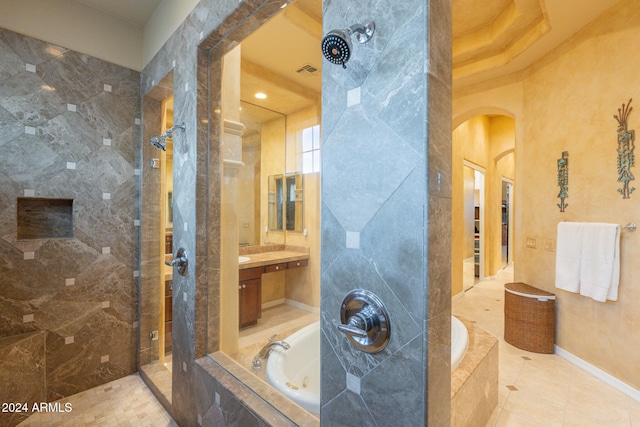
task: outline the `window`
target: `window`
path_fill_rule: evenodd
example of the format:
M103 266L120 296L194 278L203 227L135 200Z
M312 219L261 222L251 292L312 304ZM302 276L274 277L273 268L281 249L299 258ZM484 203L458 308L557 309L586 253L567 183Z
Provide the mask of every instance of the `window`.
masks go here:
M297 157L298 161L297 169L304 174L318 172L320 171L320 125L316 125L304 129L298 132L297 138L298 140L297 146L298 150Z

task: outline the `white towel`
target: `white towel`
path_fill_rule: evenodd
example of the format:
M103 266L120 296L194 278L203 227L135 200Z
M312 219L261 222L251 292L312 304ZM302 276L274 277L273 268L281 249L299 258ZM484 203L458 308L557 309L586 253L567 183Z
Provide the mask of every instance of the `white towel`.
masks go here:
M580 294L591 298L597 301L604 302L608 299L617 300L620 267L619 262L619 241L620 237L619 230L616 224L591 223L583 223L580 270Z
M611 285L606 299L613 301L617 301L618 297L618 290L620 278L620 235L621 229L616 226L616 233L614 247L615 252L614 255L613 268Z
M555 285L557 288L576 293L580 291L580 263L581 245L583 224L575 222L559 222L557 229L556 254L556 272Z

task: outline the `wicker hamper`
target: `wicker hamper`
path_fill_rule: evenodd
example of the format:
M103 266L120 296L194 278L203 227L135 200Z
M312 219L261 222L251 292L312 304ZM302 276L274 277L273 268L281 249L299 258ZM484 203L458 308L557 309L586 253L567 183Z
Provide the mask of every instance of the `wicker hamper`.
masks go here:
M555 307L555 295L523 283L505 283L505 300L504 309L505 315L504 338L507 343L524 350L539 353L554 353Z

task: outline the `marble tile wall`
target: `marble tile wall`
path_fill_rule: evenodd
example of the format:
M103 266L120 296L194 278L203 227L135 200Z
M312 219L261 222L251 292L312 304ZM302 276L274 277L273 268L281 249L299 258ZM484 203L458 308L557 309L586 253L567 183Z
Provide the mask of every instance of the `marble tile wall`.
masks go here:
M45 384L45 334L42 330L20 335L0 338L0 392L0 403L8 404L42 402L46 401ZM23 407L18 410L14 408L5 408L0 414L0 425L7 426L14 426L28 417L29 411L22 411ZM28 409L32 408L29 404Z
M322 235L323 385L322 425L345 425L344 413L352 414L346 424L371 425L402 421L407 425L445 425L449 422L450 352L450 175L451 106L450 101L450 3L446 0L395 2L389 0L365 1L324 1L324 30L344 28L370 17L377 21L376 36L366 45L357 45L346 70L335 66L323 74L323 151ZM217 310L219 286L219 208L220 147L219 130L206 114L214 110L220 93L215 79L220 69L211 58L235 44L278 10L280 1L202 0L142 72L142 95L148 93L169 71L174 70L175 122L186 121L187 132L174 140L174 246L193 251L188 275L174 281L173 394L171 413L180 424L193 425L220 422L230 425L286 425L288 421L254 395L217 364L204 356L217 346ZM337 335L333 328L344 293L359 286L375 291L391 309L395 330L389 347L379 355L365 356L352 350L344 337ZM347 106L347 99L360 98L359 104ZM430 387L440 387L440 393L426 393ZM429 39L444 43L431 46Z
M40 399L55 400L132 373L136 371L138 234L134 221L138 219L140 83L137 72L0 28L0 211L0 338L35 332L43 334L45 343L46 392ZM17 198L73 199L73 237L17 240ZM13 378L3 375L0 389L24 380L17 371Z

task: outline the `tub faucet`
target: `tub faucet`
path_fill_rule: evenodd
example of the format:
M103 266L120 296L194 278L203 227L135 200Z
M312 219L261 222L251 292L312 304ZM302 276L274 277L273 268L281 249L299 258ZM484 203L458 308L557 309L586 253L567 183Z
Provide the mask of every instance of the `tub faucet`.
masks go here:
M252 362L252 370L259 370L262 366L261 359L267 359L270 353L274 347L279 346L287 350L290 348L290 345L284 341L278 340L280 341L273 341L276 335L269 338L269 342L265 345L253 359Z

